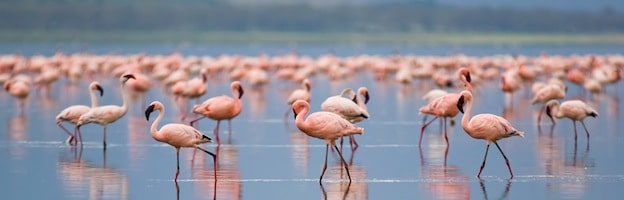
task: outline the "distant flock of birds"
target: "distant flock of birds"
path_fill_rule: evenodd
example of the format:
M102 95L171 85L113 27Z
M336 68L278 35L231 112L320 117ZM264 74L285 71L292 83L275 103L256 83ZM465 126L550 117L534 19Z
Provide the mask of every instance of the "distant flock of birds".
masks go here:
M158 127L165 113L165 106L159 101L152 101L145 110L145 117L149 121L151 112L159 112L149 131L155 140L175 147L177 156L176 182L179 172L179 152L182 147L195 148L210 154L216 162L216 155L202 148L200 144L212 142L212 138L202 133L192 126L199 120L206 117L218 121L213 133L219 143L219 128L221 120L227 120L231 134L231 122L242 110L243 84L256 89L276 79L302 84L302 88L294 90L285 102L289 103L295 115L295 125L306 135L327 141L325 161L320 178L321 182L327 166L327 156L330 146L339 154L351 183L348 166L336 144L336 140L349 136L352 150L358 146L353 135L363 134L364 130L355 124L369 118L366 105L370 98L368 88L362 87L356 91L346 88L339 94L327 97L320 107L322 111L312 112L309 103L311 99L311 77L319 74L328 76L332 80L339 80L355 76L360 70L373 73L376 81L395 81L400 84L410 84L415 80L428 81L437 87L422 97L429 102L420 108L419 113L434 116L429 122L424 119L418 144L421 145L423 132L430 123L439 118L443 121L447 147L446 119L453 119L459 112L463 113L460 125L469 136L487 141L486 151L477 177L480 177L485 164L490 144L494 143L505 159L511 178L513 174L509 161L497 143L501 139L513 136L523 137L524 133L516 129L505 118L492 114L480 114L470 117L475 98L473 88L478 88L481 82L500 79L500 90L510 96L524 86L529 85L533 95L532 104L543 104L538 119L538 124L544 112L555 123L555 118L568 118L574 121L576 141L576 121L581 122L589 140L589 133L583 121L587 116L598 117L598 112L581 100L558 101L564 98L569 84L576 84L592 95L599 95L604 92L606 86L620 81L624 60L623 55L588 55L554 56L544 54L536 57L502 55L498 56L474 57L464 55L442 56L421 56L399 55L387 56L365 55L342 57L329 54L315 58L293 54L251 57L235 55L185 57L176 53L168 55L103 55L58 53L52 56L37 55L29 57L17 55L0 55L0 81L8 93L17 98L20 111L23 115L25 101L34 87L48 93L53 83L63 78L68 82L74 84L84 79L92 81L88 88L92 105L71 105L56 115L57 125L69 135L67 143L71 145L82 144L80 127L91 122L103 126L103 147L106 148L106 127L124 116L128 109L129 95L143 93L158 85L175 96L184 120L188 99L197 99L198 104L194 105L191 112L201 116L188 124L170 123ZM99 105L96 91L103 95L102 86L95 80L98 76L119 77L123 99L123 105ZM231 96L217 96L198 103L206 92L207 79L230 79ZM461 91L450 91L455 82L461 82L465 88ZM62 121L76 125L73 132L63 126ZM285 119L291 110L284 114Z

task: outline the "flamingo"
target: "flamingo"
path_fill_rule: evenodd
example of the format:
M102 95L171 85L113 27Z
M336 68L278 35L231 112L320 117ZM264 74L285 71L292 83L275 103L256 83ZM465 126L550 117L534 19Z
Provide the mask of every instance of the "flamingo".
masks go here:
M69 130L62 126L62 122L65 121L69 122L75 125L80 117L82 115L87 112L92 108L98 107L98 101L94 90L98 90L100 92L100 96L102 96L104 91L100 85L97 81L93 81L89 86L89 90L91 102L91 107L84 105L73 105L66 108L59 113L56 117L57 125L65 131L69 136L66 143L72 144L74 139L74 135Z
M422 142L422 138L424 131L429 124L433 122L436 118L442 117L443 121L444 129L444 135L446 142L447 146L449 145L447 132L446 129L446 118L453 118L460 112L456 105L460 94L456 93L447 93L431 101L426 105L420 108L419 111L422 114L429 114L435 116L433 119L428 122L423 124L421 128L421 133L419 139L419 147ZM471 79L470 73L468 68L459 68L458 73L459 79L463 82L465 86L468 91L472 91L472 87L470 83Z
M31 78L25 75L18 75L12 79L5 82L4 85L5 90L11 95L17 98L18 98L18 104L20 111L19 110L20 115L23 115L24 113L25 104L30 92L31 84Z
M511 125L511 123L504 118L493 114L480 114L470 117L473 103L473 97L471 91L463 90L460 94L457 104L457 107L463 114L461 123L464 130L468 135L475 139L481 139L486 140L486 149L483 161L478 174L476 176L480 178L481 173L485 165L490 144L494 143L504 158L510 174L511 178L513 178L512 170L508 159L500 147L497 143L498 140L514 136L524 137L524 132L518 130ZM465 113L463 108L466 103L467 107Z
M233 81L230 85L232 97L226 96L224 95L210 98L206 100L200 104L194 106L192 112L197 114L201 114L202 116L190 122L191 127L197 121L206 117L210 118L217 121L217 125L213 131L216 136L217 143L219 140L218 133L221 120L228 120L229 130L230 135L231 133L231 119L232 119L239 115L242 110L242 105L241 98L243 95L244 91L240 81Z
M76 123L77 136L80 137L81 143L82 141L81 133L79 129L83 125L91 123L95 123L103 126L103 148L106 149L106 129L108 124L113 123L119 119L124 116L128 109L128 96L126 93L125 86L126 82L130 79L136 79L132 74L128 74L120 77L120 81L122 86L121 90L123 102L122 106L112 105L101 106L92 108L86 113L80 116L80 117Z
M534 97L531 102L533 104L541 103L543 104L551 100L562 99L565 97L565 85L561 85L554 83L548 83L550 84L544 86L539 89L536 89L536 91ZM541 118L543 113L546 108L545 104L540 110L539 114L538 115L538 124L541 120ZM551 120L554 124L554 119L551 118ZM540 86L535 86L538 87Z
M337 95L329 97L321 104L321 110L323 111L335 113L348 121L352 123L356 123L368 118L368 112L362 109L358 103L358 99L355 93L349 88L347 88L342 91L340 95ZM350 138L350 143L353 149L357 149L358 145L354 138ZM369 100L365 96L366 102Z
M338 153L343 163L349 179L351 183L351 178L347 164L341 152L336 145L335 141L339 138L355 134L363 134L364 130L363 128L358 127L339 115L331 112L323 111L315 112L306 117L310 110L310 106L309 103L303 100L296 100L292 106L295 117L295 121L297 128L309 136L327 141L326 142L326 148L325 161L319 180L321 182L327 167L327 158L330 144L332 145Z
M200 144L212 142L211 138L203 134L198 130L191 126L178 123L170 123L166 124L159 129L157 128L163 117L165 112L165 109L162 103L158 101L152 101L145 111L145 116L148 122L151 113L156 110L160 111L156 119L152 123L150 130L151 136L157 141L171 145L176 149L177 168L174 181L177 182L180 167L179 164L179 152L181 147L193 148L198 149L212 156L214 165L213 170L214 176L216 180L216 156L214 153L210 152L199 146Z
M310 92L311 88L311 84L310 80L306 78L306 79L303 80L301 84L302 88L294 90L290 95L287 100L288 104L292 105L295 101L300 99L309 102L311 101L311 96ZM287 119L289 111L287 110L284 115L286 115L283 117Z
M570 100L560 103L556 100L551 100L546 103L546 114L550 117L554 125L553 112L555 117L560 118L568 118L573 121L575 137L576 142L577 136L576 121L580 121L586 133L588 140L590 136L588 131L584 123L584 118L590 116L595 118L599 115L596 110L592 108L584 102L580 100Z

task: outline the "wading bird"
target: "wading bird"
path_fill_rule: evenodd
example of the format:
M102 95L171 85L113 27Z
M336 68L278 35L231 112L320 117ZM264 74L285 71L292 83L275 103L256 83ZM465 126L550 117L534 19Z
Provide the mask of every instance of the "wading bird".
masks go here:
M212 142L211 138L203 134L192 126L176 123L170 123L166 124L159 129L158 127L165 113L165 109L162 103L158 101L154 101L149 105L145 111L146 120L149 121L149 116L154 110L160 111L157 117L153 122L150 129L151 136L157 141L171 145L176 149L177 168L174 181L177 181L180 167L179 164L179 152L181 147L194 148L198 149L213 157L214 169L214 176L216 180L216 155L206 150L199 146L200 144Z
M320 176L319 183L322 179L327 167L327 158L329 150L329 146L332 145L338 153L343 163L350 183L351 181L351 177L348 169L348 165L344 159L342 154L335 142L338 138L355 134L363 134L363 128L358 127L348 121L335 113L323 111L315 112L306 117L306 116L310 111L310 106L305 100L296 100L292 106L295 117L295 122L298 129L311 137L321 139L326 141L326 147L325 162Z
M471 92L464 90L460 94L457 105L458 108L463 114L461 123L464 130L468 135L475 139L481 139L486 140L486 149L483 161L477 176L480 178L481 173L485 165L490 144L494 143L504 158L510 174L511 178L513 178L512 170L508 159L498 144L497 141L501 139L513 136L517 136L524 137L524 132L522 132L513 127L509 121L499 116L491 114L480 114L470 117L473 103L473 97ZM463 108L466 103L467 107L465 113Z
M124 116L128 109L128 103L129 99L125 86L126 82L130 79L136 79L132 74L128 74L120 77L120 81L122 86L121 90L123 102L122 106L114 105L109 105L96 107L92 108L86 113L82 115L76 123L77 137L79 137L82 143L82 139L80 131L80 127L85 124L94 123L98 124L104 127L103 130L103 147L105 150L107 145L106 140L106 130L108 124L113 123L119 119Z
M104 91L98 82L94 81L89 85L89 91L91 102L91 107L84 105L73 105L66 108L59 113L56 117L57 125L65 131L69 136L66 143L72 144L75 138L75 133L70 133L69 130L62 126L62 121L66 121L75 125L80 117L85 113L87 113L90 109L98 106L98 101L94 90L98 90L100 92L100 96L102 96Z

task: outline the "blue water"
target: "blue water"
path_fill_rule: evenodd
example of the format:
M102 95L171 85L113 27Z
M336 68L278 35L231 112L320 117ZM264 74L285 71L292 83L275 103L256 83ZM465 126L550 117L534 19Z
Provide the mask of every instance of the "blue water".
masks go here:
M578 142L574 143L572 121L560 119L554 128L546 121L536 125L538 107L530 104L530 97L519 91L511 109L503 107L504 97L498 88L498 79L479 86L473 113L491 113L507 117L515 127L526 132L525 138L515 137L498 142L509 159L515 176L511 179L501 155L492 145L481 180L476 178L485 150L485 142L470 138L458 124L448 129L450 144L445 166L445 143L438 123L434 122L426 131L421 149L417 146L422 117L416 112L425 102L420 98L431 87L414 84L406 86L390 81L374 81L372 74L363 70L354 78L341 81L332 81L320 74L313 77L312 111L318 111L323 98L339 93L344 87L368 86L371 96L368 107L371 118L358 124L366 130L357 140L361 146L353 153L347 145L343 147L345 159L349 164L354 183L341 182L346 176L335 153L330 152L329 165L323 184L319 186L318 179L324 159L325 142L310 138L296 129L291 115L285 122L282 115L289 109L285 100L290 91L299 86L276 79L261 89L245 87L243 112L232 121L232 134L227 133L227 123L221 123L221 145L205 144L206 149L218 154L217 179L214 183L212 158L198 151L193 160L193 149L182 149L180 157L180 176L177 185L173 180L175 169L175 150L152 139L143 112L147 103L156 100L164 102L167 112L164 122L180 122L179 112L173 103L173 98L158 85L146 94L144 100L134 100L126 116L108 127L108 148L103 152L101 126L89 125L83 126L84 148L69 146L63 143L67 136L55 123L55 115L70 104L89 104L86 80L75 86L67 85L64 78L53 84L53 92L47 99L39 92L32 92L24 116L19 115L16 100L5 92L0 92L0 123L4 127L0 141L0 192L5 199L175 199L246 199L450 199L620 199L624 185L624 138L621 134L622 111L620 105L622 82L607 87L605 96L590 101L600 114L598 118L588 118L585 122L592 135L588 141L580 124ZM315 45L128 45L98 44L88 46L86 52L99 54L120 53L166 54L177 51L185 55L208 55L235 54L255 56L261 53L272 55L289 53L295 48L300 55L316 56L332 51L341 56L364 54L381 54L447 55L458 53L477 56L499 54L539 55L544 52L564 55L593 53L600 54L624 52L624 46L470 46L464 47L442 46L423 47L419 46ZM52 55L58 48L67 53L85 52L84 44L7 45L0 45L1 54ZM96 76L106 91L99 104L122 104L117 79L106 76ZM202 99L223 94L230 94L227 81L211 80L208 84L208 92ZM206 119L198 122L198 128L210 136L217 122ZM568 98L579 94L579 86L570 86Z

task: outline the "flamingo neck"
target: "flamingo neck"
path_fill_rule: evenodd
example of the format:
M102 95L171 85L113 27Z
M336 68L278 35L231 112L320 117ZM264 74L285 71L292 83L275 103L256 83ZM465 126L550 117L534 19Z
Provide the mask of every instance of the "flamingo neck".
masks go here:
M90 93L91 105L92 108L97 107L98 107L99 103L98 105L97 95L96 95L94 90L90 88L89 93Z
M304 129L305 123L305 118L309 111L309 107L307 106L303 108L296 114L295 121L295 123L299 129Z
M362 98L358 98L357 101L359 106L363 111L367 111L367 108L365 103L363 99L366 98L362 95L359 96Z
M128 107L129 97L126 91L126 88L125 83L123 83L121 88L122 100L123 101L122 106L121 106L125 113L128 109Z
M157 129L163 117L165 112L164 108L158 109L159 111L159 113L157 117L153 122L150 129L151 134L155 139L159 130Z
M465 100L467 100L466 104L467 104L461 120L462 128L468 133L470 132L471 126L470 128L469 123L471 116L470 117L473 104L472 98L468 99Z

